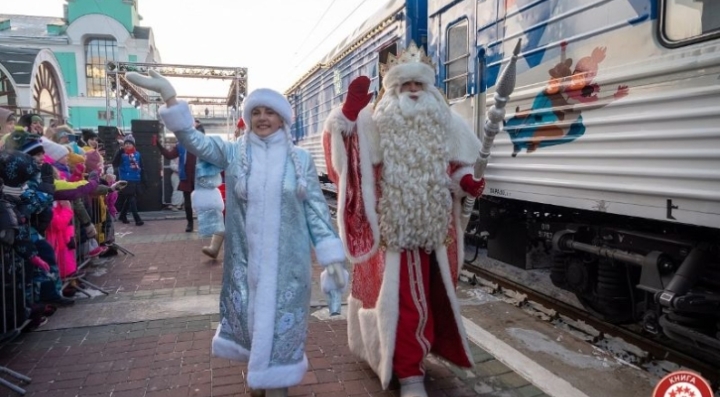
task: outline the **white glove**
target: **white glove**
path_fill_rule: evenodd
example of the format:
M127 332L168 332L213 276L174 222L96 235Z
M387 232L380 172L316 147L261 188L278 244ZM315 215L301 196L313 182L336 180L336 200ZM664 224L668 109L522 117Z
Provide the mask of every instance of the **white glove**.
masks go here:
M144 76L136 72L130 72L125 75L126 79L132 83L138 86L160 94L164 102L166 102L170 99L176 96L176 92L174 88L168 80L154 70L150 69L148 73L150 77Z
M337 289L343 289L346 283L346 279L345 275L347 272L344 268L343 263L333 263L327 266L327 270L328 274L333 280Z

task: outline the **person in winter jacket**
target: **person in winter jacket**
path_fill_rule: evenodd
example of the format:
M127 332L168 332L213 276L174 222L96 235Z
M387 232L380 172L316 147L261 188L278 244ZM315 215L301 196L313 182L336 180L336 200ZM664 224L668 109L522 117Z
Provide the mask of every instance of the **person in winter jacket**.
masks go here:
M180 143L176 144L173 148L169 150L158 144L157 136L153 136L152 144L158 148L164 158L171 160L178 158L178 173L180 181L178 185L178 190L183 192L184 206L187 221L186 232L192 232L194 228L193 220L192 193L195 188L195 173L197 161L197 157L193 154L187 151L185 147ZM205 133L204 128L196 118L194 126L197 130Z
M145 173L143 169L142 159L140 153L136 150L135 143L135 139L130 135L126 135L123 141L123 147L118 151L113 159L113 167L117 172L119 179L127 182L127 186L119 193L118 203L120 207L120 213L119 218L121 222L128 224L127 215L129 210L131 213L137 226L142 226L144 223L139 215L137 207L137 196L142 193L146 185Z

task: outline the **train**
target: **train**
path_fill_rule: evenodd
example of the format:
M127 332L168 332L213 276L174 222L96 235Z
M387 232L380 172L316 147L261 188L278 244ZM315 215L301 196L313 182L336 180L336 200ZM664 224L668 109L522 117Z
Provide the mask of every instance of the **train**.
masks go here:
M378 65L413 42L423 46L437 67L436 82L452 107L481 135L486 113L494 102L494 88L503 65L508 64L517 41L521 40L516 87L508 103L503 131L496 137L485 176L487 186L482 198L478 200L467 233L469 241L487 245L487 256L528 271L539 256L545 258L552 287L573 294L588 312L613 324L631 324L680 344L692 353L720 363L720 0L390 0L285 91L296 115L291 129L297 144L312 152L322 181L328 182L321 140L323 121L332 109L342 103L349 83L360 74L370 77L376 95L382 83Z

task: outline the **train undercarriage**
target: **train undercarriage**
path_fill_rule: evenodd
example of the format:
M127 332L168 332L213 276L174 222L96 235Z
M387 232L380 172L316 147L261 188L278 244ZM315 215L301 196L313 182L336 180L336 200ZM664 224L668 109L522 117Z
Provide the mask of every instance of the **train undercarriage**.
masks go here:
M530 255L518 259L518 244L524 244L528 253L532 252L536 261L539 252L547 257L550 269L550 278L554 286L574 294L585 309L596 317L614 324L636 324L648 333L667 338L683 346L687 353L720 365L720 230L689 226L518 201L490 197L480 200L468 230L470 244L483 243L471 237L483 236L488 248L488 255L507 262L518 261L518 266L528 269L533 265L521 262Z

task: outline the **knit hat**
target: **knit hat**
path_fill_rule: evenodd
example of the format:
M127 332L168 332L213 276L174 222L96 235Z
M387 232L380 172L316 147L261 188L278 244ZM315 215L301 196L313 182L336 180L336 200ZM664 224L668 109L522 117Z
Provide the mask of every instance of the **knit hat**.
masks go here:
M23 152L32 156L34 156L39 153L43 152L44 154L44 149L40 140L38 136L33 136L26 141L23 145L20 150Z
M72 129L69 126L65 125L60 125L62 126L57 126L54 130L56 131L55 132L52 138L54 142L59 142L60 139L65 136L71 135L74 133Z
M253 109L260 106L270 108L280 116L284 123L282 128L286 136L288 147L288 153L292 160L295 169L297 184L296 192L299 198L304 200L306 195L307 181L302 170L300 162L298 158L290 131L290 127L292 122L292 109L290 104L286 98L278 92L271 89L261 88L251 92L245 100L242 119L246 120L248 129L252 130L251 117ZM243 135L243 144L245 149L241 154L239 165L238 181L235 187L235 192L238 197L244 200L247 200L247 176L250 171L250 165L248 152L249 146L247 139L249 134Z
M38 169L33 158L26 154L18 151L0 151L0 177L6 187L17 188L21 188L36 173ZM7 189L4 189L4 193L7 193Z
M11 120L11 118L15 119L15 117L14 113L10 110L2 107L0 107L0 123L4 123Z
M69 151L68 157L68 164L72 166L74 166L80 164L84 164L85 160L85 157L81 155L74 153L71 147L67 146L64 147Z
M130 134L128 135L126 135L123 140L123 144L128 143L128 142L134 145L135 145L135 138Z
M98 151L94 150L91 150L86 153L85 164L86 168L88 172L95 171L100 171L102 167L103 163L102 157Z
M24 127L29 127L32 123L34 121L39 120L42 124L43 120L40 115L33 113L29 113L20 117L18 124L19 124Z
M47 155L53 159L54 161L58 161L64 157L69 155L68 149L64 146L56 143L44 137L41 140L44 149Z

